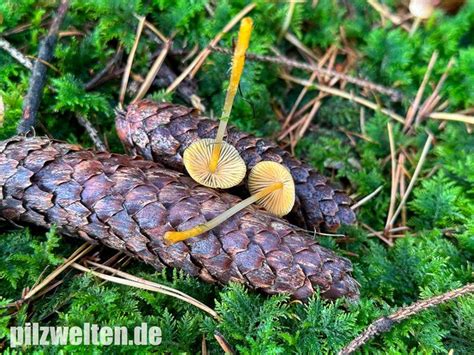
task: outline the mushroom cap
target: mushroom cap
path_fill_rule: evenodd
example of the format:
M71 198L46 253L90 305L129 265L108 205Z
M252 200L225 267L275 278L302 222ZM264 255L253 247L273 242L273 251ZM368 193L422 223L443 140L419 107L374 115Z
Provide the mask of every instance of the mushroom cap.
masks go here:
M215 140L207 138L199 140L193 143L184 151L183 158L184 164L189 175L198 183L207 187L226 189L238 185L245 177L247 169L244 161L240 156L237 150L231 145L225 142L221 142L221 150L216 172L211 172L209 168L210 163Z
M278 183L282 183L283 187L272 192L256 202L258 204L262 206L268 211L277 216L281 217L289 213L293 208L295 201L295 186L294 181L290 172L286 167L278 163L271 161L263 161L256 164L249 173L248 182L248 186L249 192L253 195L273 184Z
M421 19L428 19L432 14L435 8L433 1L434 0L411 0L409 4L409 9L412 15Z

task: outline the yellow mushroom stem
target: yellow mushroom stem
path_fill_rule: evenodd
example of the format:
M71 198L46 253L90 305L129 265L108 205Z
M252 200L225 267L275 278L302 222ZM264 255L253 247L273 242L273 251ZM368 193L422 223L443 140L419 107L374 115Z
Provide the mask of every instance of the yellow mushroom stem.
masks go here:
M257 193L242 201L232 207L218 216L204 224L200 224L195 227L182 231L170 231L166 232L164 237L166 245L171 245L178 242L194 237L209 231L225 221L246 207L263 198L275 191L282 189L284 185L282 182L276 182L263 189Z
M230 80L226 95L225 101L218 129L215 140L215 145L212 154L212 156L209 167L210 172L213 173L216 171L221 151L221 144L226 131L227 124L230 117L233 104L243 70L245 61L245 54L248 48L252 30L253 22L251 18L247 17L242 20L239 32L237 44L234 53Z

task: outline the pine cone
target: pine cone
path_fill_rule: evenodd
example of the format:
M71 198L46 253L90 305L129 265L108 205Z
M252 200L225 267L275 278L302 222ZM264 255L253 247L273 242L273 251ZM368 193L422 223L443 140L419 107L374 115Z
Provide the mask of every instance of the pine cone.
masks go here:
M182 155L185 149L196 140L204 138L214 138L217 130L218 122L199 115L196 110L182 106L165 103L160 104L144 100L129 106L126 113L122 111L117 111L116 125L119 137L127 148L136 154L141 155L147 159L157 161L174 170L184 171ZM345 193L330 186L326 178L318 173L310 166L296 159L289 153L270 141L241 132L231 126L228 130L226 141L235 146L250 169L258 162L264 160L269 160L281 163L289 168L296 184L297 204L301 209L307 228L318 229L321 225L324 229L332 231L337 230L341 224L351 224L355 222L355 215L350 206L352 201Z
M126 253L160 269L166 265L179 268L206 281L224 284L231 281L240 282L251 288L271 294L287 292L297 299L307 298L319 287L323 296L330 299L345 296L355 300L358 296L358 283L350 276L351 262L318 245L314 240L283 221L255 207L245 209L218 227L203 235L168 247L163 244L163 234L169 230L182 230L210 220L239 201L237 197L200 186L189 178L149 161L106 152L96 153L76 146L38 137L33 138L15 137L0 143L0 218L17 224L30 224L47 228L56 225L60 233L81 238L94 243L99 243Z

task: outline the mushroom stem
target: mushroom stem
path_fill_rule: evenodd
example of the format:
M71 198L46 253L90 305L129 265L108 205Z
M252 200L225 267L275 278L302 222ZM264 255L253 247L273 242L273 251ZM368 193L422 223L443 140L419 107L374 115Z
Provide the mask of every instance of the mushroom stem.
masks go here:
M282 182L275 182L257 193L240 202L221 214L206 223L200 224L195 227L182 231L169 231L165 233L164 237L166 245L171 245L178 242L194 237L209 231L225 221L243 209L273 192L282 189L284 185Z
M237 44L234 52L231 75L218 130L216 137L209 168L212 173L216 172L221 150L221 144L226 131L227 124L230 117L233 104L243 70L245 61L245 54L248 48L252 30L253 22L251 18L247 17L242 20L239 32Z

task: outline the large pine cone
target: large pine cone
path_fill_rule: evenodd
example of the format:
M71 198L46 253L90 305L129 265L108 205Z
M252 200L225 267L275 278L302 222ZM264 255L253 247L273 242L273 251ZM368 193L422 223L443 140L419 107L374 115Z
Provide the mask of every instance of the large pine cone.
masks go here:
M116 125L119 137L127 148L136 154L141 155L147 159L162 163L168 167L180 171L184 171L182 155L185 149L196 140L204 138L214 138L217 130L218 122L199 115L198 111L183 106L165 103L161 104L143 100L129 106L127 112L117 111ZM235 127L229 127L226 141L236 147L249 169L262 160L269 160L281 163L289 168L296 184L297 204L301 209L307 228L318 229L321 225L325 230L335 231L341 224L351 224L355 222L355 215L350 206L352 201L345 193L330 186L326 178L318 173L310 166L298 160L269 140L255 137L249 134L238 131Z
M212 219L239 201L236 197L200 186L178 173L161 167L155 163L118 154L96 153L76 146L38 137L33 138L15 137L0 143L0 218L18 224L31 224L47 228L54 224L61 233L82 238L91 242L98 242L131 255L160 269L165 265L179 268L208 282L227 283L231 281L240 282L251 288L271 294L287 292L297 299L303 299L313 294L316 288L320 288L322 296L331 299L343 296L355 299L358 295L358 283L350 276L351 262L320 246L309 236L260 209L252 207L247 208L206 234L168 247L163 244L163 234L169 230L183 230Z

